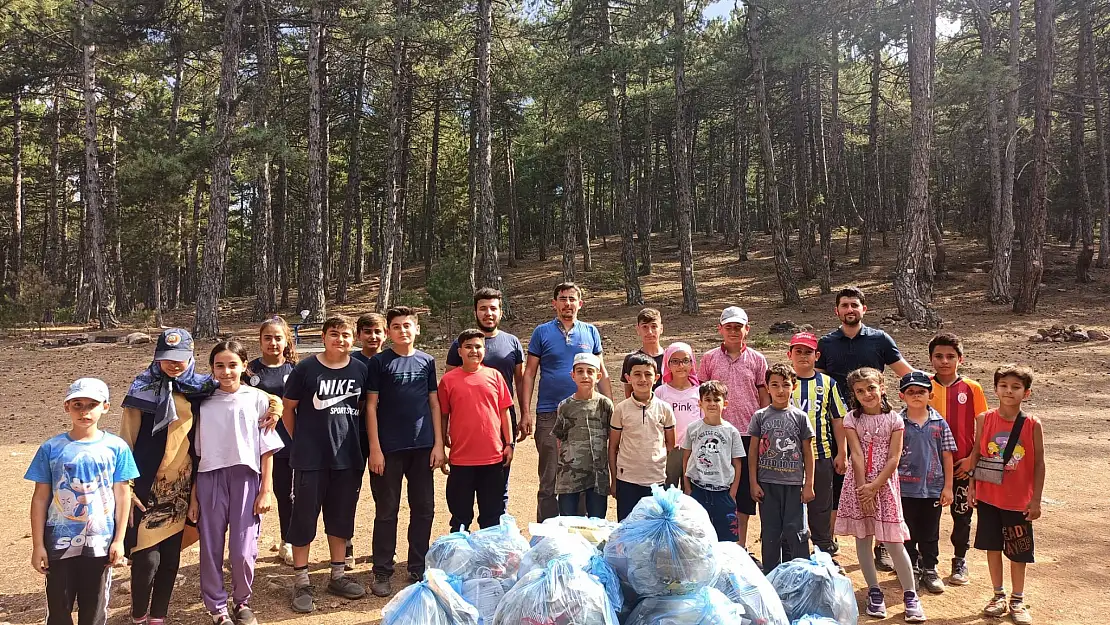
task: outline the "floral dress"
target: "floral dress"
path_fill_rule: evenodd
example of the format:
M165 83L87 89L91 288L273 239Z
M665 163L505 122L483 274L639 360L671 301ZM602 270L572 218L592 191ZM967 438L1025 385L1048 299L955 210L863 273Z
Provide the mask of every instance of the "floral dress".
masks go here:
M875 510L873 515L864 515L856 493L857 483L854 472L850 469L846 473L834 531L839 535L850 535L859 538L874 536L881 542L903 542L909 538L909 530L904 521L897 470L878 491L875 500ZM888 459L891 435L895 431L904 429L903 419L894 411L873 415L854 410L843 419L843 428L855 430L859 439L865 463L868 482L873 481L882 470Z

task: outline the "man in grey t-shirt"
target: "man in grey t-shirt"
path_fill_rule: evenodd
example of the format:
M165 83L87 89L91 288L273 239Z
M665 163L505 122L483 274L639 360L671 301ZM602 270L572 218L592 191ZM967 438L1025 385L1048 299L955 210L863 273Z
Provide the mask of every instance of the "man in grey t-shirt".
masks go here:
M789 365L777 364L769 368L766 375L767 390L771 398L771 405L756 412L749 426L750 443L749 462L752 497L760 503L761 535L764 573L769 573L782 561L784 541L789 554L796 556L808 554L808 538L805 528L803 504L814 499L813 483L814 461L813 430L806 413L789 403L797 375Z

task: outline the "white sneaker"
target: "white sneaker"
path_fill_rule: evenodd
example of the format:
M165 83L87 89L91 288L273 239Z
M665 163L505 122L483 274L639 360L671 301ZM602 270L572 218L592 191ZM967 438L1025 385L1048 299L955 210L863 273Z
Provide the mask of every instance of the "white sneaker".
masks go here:
M279 556L286 565L293 566L293 556L291 543L282 543L279 549Z

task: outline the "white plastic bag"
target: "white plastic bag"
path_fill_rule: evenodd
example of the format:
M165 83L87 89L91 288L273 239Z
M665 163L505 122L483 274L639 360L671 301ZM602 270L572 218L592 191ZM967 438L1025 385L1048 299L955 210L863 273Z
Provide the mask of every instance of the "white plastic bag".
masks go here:
M756 625L790 625L783 606L774 588L763 574L744 548L733 542L717 542L715 550L721 570L713 586L724 594L733 602L742 605L747 620Z
M693 594L678 596L645 597L634 609L624 625L749 625L750 621L744 620L742 607L732 602L722 593L713 588L704 588Z
M799 619L807 615L831 618L839 623L854 622L858 619L858 607L851 581L841 574L829 555L818 550L808 559L797 558L781 564L772 571L768 578L781 600L788 618Z
M503 598L498 608L492 625L617 625L617 617L604 588L594 577L571 564L566 557L559 557L550 562L543 568L538 568L523 575L517 583Z
M452 588L445 573L436 569L427 569L424 580L403 589L396 594L382 610L383 617L382 625L478 625L482 623L478 610L466 601Z
M557 558L563 557L567 558L571 565L578 569L585 569L589 563L591 557L599 552L584 538L580 535L572 533L562 533L541 538L533 547L524 554L519 569L520 578L534 570L543 568L550 562Z

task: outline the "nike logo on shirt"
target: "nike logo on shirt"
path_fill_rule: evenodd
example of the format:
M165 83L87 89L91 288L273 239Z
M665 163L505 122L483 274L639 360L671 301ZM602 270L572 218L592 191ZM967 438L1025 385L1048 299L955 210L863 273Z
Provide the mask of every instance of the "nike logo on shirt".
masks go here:
M361 388L357 388L352 391L333 397L323 400L321 400L318 394L314 394L312 400L314 408L321 411L326 410L338 404L351 397L356 397L362 393Z

